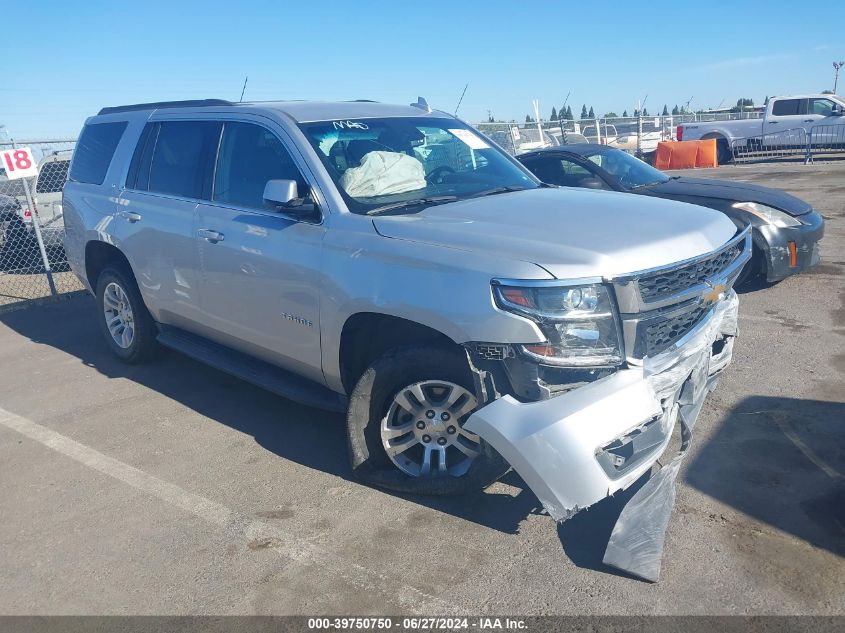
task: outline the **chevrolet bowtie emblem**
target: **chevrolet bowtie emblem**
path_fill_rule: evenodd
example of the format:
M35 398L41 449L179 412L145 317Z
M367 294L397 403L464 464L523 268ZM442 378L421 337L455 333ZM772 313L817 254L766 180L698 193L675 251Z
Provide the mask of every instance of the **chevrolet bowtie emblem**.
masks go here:
M708 281L707 280L707 284L711 289L703 295L703 300L708 303L714 303L719 300L726 288L726 285L722 283L718 284L714 284Z

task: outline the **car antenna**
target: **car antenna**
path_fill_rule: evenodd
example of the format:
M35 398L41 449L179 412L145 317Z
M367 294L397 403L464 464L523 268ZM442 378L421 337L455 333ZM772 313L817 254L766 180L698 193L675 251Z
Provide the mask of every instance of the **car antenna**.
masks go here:
M246 87L248 79L248 76L245 76L245 78L242 90L240 97L239 102L242 102Z
M463 91L460 97L453 116L457 116L458 111L463 99L468 87L468 82L465 86Z

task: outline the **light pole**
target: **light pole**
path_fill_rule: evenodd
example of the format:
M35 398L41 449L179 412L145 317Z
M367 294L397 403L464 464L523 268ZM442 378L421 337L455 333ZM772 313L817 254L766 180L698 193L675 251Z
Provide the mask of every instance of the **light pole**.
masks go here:
M833 93L836 94L837 89L839 69L845 66L845 61L840 61L838 62L834 61L833 66L835 70L835 77Z

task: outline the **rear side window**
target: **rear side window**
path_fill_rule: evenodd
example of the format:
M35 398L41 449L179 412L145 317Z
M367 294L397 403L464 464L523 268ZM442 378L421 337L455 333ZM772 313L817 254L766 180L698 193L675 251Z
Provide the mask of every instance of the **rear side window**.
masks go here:
M65 160L59 160L46 163L40 169L36 186L36 193L53 193L62 191L63 186L68 176L69 161Z
M803 100L799 99L783 99L781 100L776 100L772 109L772 114L776 116L782 116L797 115L801 114L801 105Z
M102 184L104 180L117 146L127 126L126 121L109 123L89 124L84 128L76 146L72 166L70 172L70 180L82 183L97 184Z
M210 191L211 159L220 133L220 124L214 122L182 121L159 123L157 138L148 140L146 149L152 147L152 151L144 151L144 155L151 155L146 189L155 192L190 198L204 198L204 192ZM142 156L140 170L144 171L144 160ZM138 180L140 189L143 175L139 174Z

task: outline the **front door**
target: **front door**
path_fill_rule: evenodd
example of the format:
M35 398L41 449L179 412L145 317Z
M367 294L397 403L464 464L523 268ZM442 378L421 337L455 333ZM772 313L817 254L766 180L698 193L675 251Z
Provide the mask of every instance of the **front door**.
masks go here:
M808 119L812 126L811 131L812 143L814 147L834 148L841 148L845 143L845 115L834 115L834 109L838 104L831 99L818 97L808 99Z
M324 229L320 224L295 220L264 204L263 193L268 179L297 180L300 197L307 194L309 186L278 136L261 124L242 121L226 121L224 126L216 163L211 200L198 205L196 243L201 269L201 305L204 323L212 330L208 333L224 343L317 380L322 380L319 328L319 272L321 247Z

